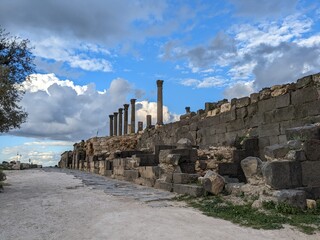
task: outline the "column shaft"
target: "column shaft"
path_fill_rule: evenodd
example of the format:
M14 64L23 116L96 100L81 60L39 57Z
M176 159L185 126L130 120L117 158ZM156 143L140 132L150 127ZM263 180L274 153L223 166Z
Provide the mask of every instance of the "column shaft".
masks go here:
M120 107L118 111L119 113L119 136L122 136L122 113L123 109L121 108Z
M114 112L114 135L117 136L118 135L117 130L118 126L117 128L117 118L118 112Z
M113 121L114 116L113 115L109 115L110 121L110 127L109 132L109 136L113 136L113 125L114 119Z
M136 99L132 99L130 100L131 102L131 129L130 133L135 133L135 103Z
M157 125L163 125L163 80L157 80Z
M124 107L124 134L125 136L128 132L128 112L129 104L125 104L123 105Z

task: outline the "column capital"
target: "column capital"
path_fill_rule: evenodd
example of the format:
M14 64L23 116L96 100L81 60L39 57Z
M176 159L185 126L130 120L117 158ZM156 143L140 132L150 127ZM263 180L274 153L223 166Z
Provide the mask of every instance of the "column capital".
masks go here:
M122 114L123 108L119 108L118 110L119 114Z
M131 104L135 104L136 100L137 99L132 99L130 100Z
M113 119L114 115L109 115L109 118L112 119Z
M129 104L124 104L123 107L124 105L124 110L128 110L129 106Z
M156 83L157 83L157 87L162 87L163 86L163 82L165 81L162 80L157 80Z
M118 112L114 112L114 116L117 116L118 114Z

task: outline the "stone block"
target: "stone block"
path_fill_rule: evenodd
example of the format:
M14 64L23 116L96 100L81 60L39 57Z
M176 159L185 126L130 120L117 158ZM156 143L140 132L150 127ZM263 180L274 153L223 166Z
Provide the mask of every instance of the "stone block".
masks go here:
M296 84L296 88L298 89L306 87L312 83L312 75L308 75L310 76L306 76L297 80Z
M236 109L236 115L237 119L242 119L247 117L248 116L248 112L247 107L244 107Z
M180 184L174 184L173 187L173 192L175 192L179 194L184 194L189 195L195 197L199 197L204 195L204 189L203 187L198 185Z
M254 93L250 94L250 100L251 104L254 103L258 102L259 100L259 93Z
M320 93L318 89L314 87L305 87L307 88L299 89L291 93L291 101L293 105L298 105L309 102L315 101L319 99L320 97Z
M288 94L281 95L274 98L275 100L275 108L279 108L288 107L290 105L291 101L290 93L286 93Z
M303 186L314 187L320 187L320 161L305 161L301 163L302 171L302 182Z
M213 173L209 175L206 174L206 175L203 180L203 186L205 190L206 191L211 193L215 195L216 195L222 192L223 189L225 184L224 179L221 175L211 172Z
M305 191L306 195L307 198L310 199L316 199L314 200L320 199L320 186L318 187L303 187L297 188L297 190L301 190Z
M105 176L110 177L112 176L113 172L112 170L105 170Z
M303 149L304 150L306 154L307 160L312 161L320 161L320 140L316 139L312 139L304 142Z
M197 175L199 174L195 174L179 173L174 173L173 176L173 183L176 184L185 184L196 183L199 176Z
M179 164L180 168L182 173L194 174L195 172L195 162L189 163L191 162L183 162Z
M265 158L268 159L279 159L284 158L289 151L290 150L288 146L283 144L284 145L276 144L274 145L273 145L265 147L264 152Z
M153 179L147 179L139 177L139 178L134 179L133 182L136 184L144 186L153 187L155 185L155 181L157 180Z
M221 105L220 110L221 113L226 112L231 110L231 103L225 103Z
M241 192L241 187L245 184L243 183L228 183L225 185L225 189L228 194L236 195L240 195L242 191Z
M236 131L241 130L245 127L245 123L243 119L240 118L229 122L229 124L227 126L227 132L232 132Z
M250 104L247 108L249 118L250 117L256 114L258 110L258 104L256 103L252 103L254 104Z
M147 179L158 179L160 175L161 171L161 168L158 166L145 166L141 167L138 167L138 170L141 177Z
M139 178L139 171L137 170L124 170L124 178L128 181L132 181L137 178Z
M173 185L172 183L168 183L160 179L157 179L154 186L155 188L165 190L171 192L173 191Z
M262 172L267 184L273 188L276 189L281 189L301 187L302 185L302 175L301 164L300 162L290 161L274 161L272 162L268 162L264 164L262 168Z
M241 161L241 167L243 171L246 178L247 182L253 184L257 182L257 181L261 181L262 177L262 170L261 172L262 163L261 159L260 159L256 157L247 157Z
M285 133L288 141L291 140L297 140L304 141L310 139L320 139L320 126L317 124L312 124L310 125L286 129Z
M248 97L243 97L235 100L235 104L236 108L242 108L248 106L250 103L250 98Z
M280 135L280 127L279 123L273 123L269 124L261 124L258 129L260 139L262 137L270 136L279 135Z
M294 106L291 105L289 106L278 109L275 109L273 112L273 121L271 122L280 122L294 119L295 117L295 110Z
M301 190L295 190L292 189L288 190L284 190L276 191L274 194L278 202L289 204L289 205L303 209L307 208L306 207L306 195L305 191Z
M218 166L218 173L223 176L228 175L226 176L234 177L238 177L239 167L240 165L237 163L219 163Z
M275 100L274 98L270 98L270 99L263 100L258 102L258 109L260 114L264 113L264 112L273 110L275 107Z

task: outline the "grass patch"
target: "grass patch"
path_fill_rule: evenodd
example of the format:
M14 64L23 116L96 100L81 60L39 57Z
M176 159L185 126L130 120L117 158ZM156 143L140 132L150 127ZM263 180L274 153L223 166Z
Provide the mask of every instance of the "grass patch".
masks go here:
M317 209L302 211L301 209L295 208L286 204L276 204L272 202L263 203L263 209L255 209L250 206L252 202L242 205L235 205L219 196L208 196L201 198L195 198L187 196L181 196L174 199L178 201L186 201L191 206L202 211L205 215L219 218L230 221L237 224L258 229L282 229L284 224L290 225L307 234L312 234L316 231L320 231L320 200L317 204L318 208Z

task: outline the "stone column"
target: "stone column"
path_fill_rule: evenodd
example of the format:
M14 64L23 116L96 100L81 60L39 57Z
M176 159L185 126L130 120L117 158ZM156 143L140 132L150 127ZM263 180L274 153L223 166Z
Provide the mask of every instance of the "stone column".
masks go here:
M157 125L163 125L163 90L163 80L157 80Z
M118 135L117 130L118 126L117 128L117 118L118 112L114 112L114 135L117 136Z
M122 113L123 109L121 108L118 109L119 117L119 133L118 131L119 136L122 136Z
M190 113L190 107L185 107L186 113Z
M130 133L135 133L135 103L136 99L132 99L130 100L131 104L131 129Z
M129 104L125 104L123 105L124 107L124 134L125 136L128 132L128 112Z
M109 115L110 120L110 124L109 135L112 136L113 136L113 123L114 119L113 121L114 115Z
M146 118L146 128L150 128L152 124L152 116L151 115L147 115Z
M144 122L140 121L138 123L138 132L143 131L143 123Z

